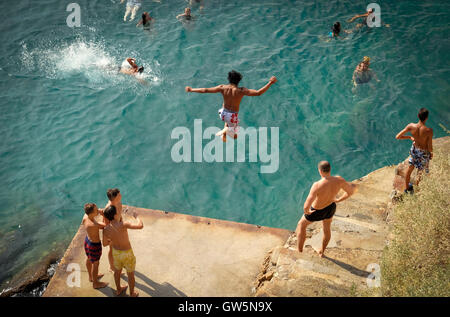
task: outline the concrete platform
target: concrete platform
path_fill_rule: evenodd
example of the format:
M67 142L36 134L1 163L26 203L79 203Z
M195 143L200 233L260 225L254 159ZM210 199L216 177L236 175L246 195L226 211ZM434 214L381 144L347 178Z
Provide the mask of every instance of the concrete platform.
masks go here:
M144 224L144 230L129 230L129 236L136 258L136 288L141 296L190 296L233 297L252 296L252 287L261 265L268 252L275 247L284 245L291 232L287 230L271 228L233 222L128 206L129 212L137 211ZM109 286L100 290L95 290L89 281L85 263L86 258L84 250L85 229L80 226L48 286L43 296L59 296L70 297L114 296L115 286L113 276L108 269L107 253L109 248L103 248L103 254L100 263L100 272L105 274L101 281L108 282ZM72 272L66 272L70 263L78 264L80 269L80 287L69 287L66 280L74 276ZM127 283L127 276L122 274L123 285ZM132 218L125 215L125 220Z

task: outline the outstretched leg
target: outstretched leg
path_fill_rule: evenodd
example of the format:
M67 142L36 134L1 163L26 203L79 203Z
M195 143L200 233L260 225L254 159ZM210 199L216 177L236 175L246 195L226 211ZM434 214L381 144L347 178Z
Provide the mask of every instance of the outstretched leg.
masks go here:
M332 218L330 218L328 219L323 220L323 234L322 247L320 251L319 252L319 256L323 258L324 252L330 240L331 236L331 228Z
M308 221L303 215L299 222L298 223L296 230L297 235L298 251L300 252L304 251L303 250L304 243L306 239L306 229L308 225L312 223L313 222Z

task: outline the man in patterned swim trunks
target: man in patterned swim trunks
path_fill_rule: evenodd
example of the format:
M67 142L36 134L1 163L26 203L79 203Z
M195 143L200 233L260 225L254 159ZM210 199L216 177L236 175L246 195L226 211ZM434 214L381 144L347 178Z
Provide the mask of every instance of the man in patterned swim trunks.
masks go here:
M397 134L396 139L400 140L404 139L408 139L414 142L413 143L410 152L409 164L410 164L405 177L405 193L413 193L413 185L410 181L410 177L414 168L418 168L418 177L416 183L418 186L423 169L428 173L429 161L433 158L432 147L433 129L426 126L425 123L427 121L429 112L426 108L421 108L418 113L419 123L410 123L401 131ZM404 135L409 132L413 136Z
M93 288L97 289L105 287L109 284L97 281L104 275L102 274L98 274L99 264L100 258L102 254L102 245L100 240L99 229L103 229L105 226L105 224L101 222L97 222L95 218L99 213L98 209L96 205L92 203L88 203L84 205L85 214L83 218L82 224L87 234L85 240L84 244L85 252L87 257L86 261L86 265L89 276L89 281L93 283Z
M143 222L137 216L136 212L133 213L133 217L138 220L137 225L127 221L123 222L120 215L114 205L111 205L104 210L104 215L110 222L105 228L103 232L103 246L111 245L112 253L113 256L114 274L115 283L117 288L116 295L120 295L126 290L127 286L121 287L120 284L120 278L123 267L127 270L128 282L130 289L130 296L137 297L139 293L134 290L135 282L135 278L134 274L136 261L129 239L128 233L128 229L143 229Z
M331 237L331 225L332 219L336 210L336 204L348 198L353 195L356 189L355 185L345 181L345 179L339 176L331 176L331 167L329 162L325 161L321 161L318 165L318 169L321 179L313 184L309 194L304 204L304 213L299 222L298 223L296 231L298 244L298 251L302 253L306 237L306 230L308 225L316 221L322 221L324 233L322 243L322 247L318 253L320 257L323 257L326 248ZM341 189L346 193L338 199L335 198Z
M240 73L233 70L228 73L229 85L221 85L210 88L192 88L188 86L185 88L186 92L207 93L221 93L223 97L223 104L221 109L219 109L219 116L225 123L224 129L220 131L215 135L222 136L222 139L225 143L227 134L236 140L239 127L239 123L238 114L241 100L245 96L259 96L265 93L269 88L273 84L277 81L276 77L272 76L266 85L258 90L250 89L243 87L237 87L242 77Z

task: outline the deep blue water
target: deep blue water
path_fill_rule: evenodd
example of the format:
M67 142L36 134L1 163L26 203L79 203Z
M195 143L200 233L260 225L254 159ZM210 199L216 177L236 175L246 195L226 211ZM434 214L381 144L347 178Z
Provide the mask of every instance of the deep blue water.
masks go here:
M382 21L391 26L355 31L344 39L326 41L326 35L334 21L340 21L344 29L352 29L357 25L344 22L355 14L364 13L368 1L253 1L205 0L205 9L193 8L194 21L185 26L174 18L187 6L184 0L153 2L144 0L144 7L156 20L149 32L135 27L137 20L123 23L124 5L119 0L77 1L81 8L81 27L70 28L66 24L68 2L55 0L5 2L0 3L1 46L0 65L1 108L0 127L0 289L10 286L11 279L53 250L64 251L78 228L86 201L105 205L107 188L119 187L125 204L294 230L301 213L301 207L312 183L319 178L316 169L317 162L324 159L331 161L334 173L353 180L383 166L401 161L408 155L409 142L395 140L395 134L410 122L417 121L417 110L424 105L431 111L428 122L437 137L446 135L439 123L450 129L449 97L450 53L449 31L450 7L449 1L380 1ZM170 139L174 127L187 127L193 135L194 119L202 119L203 128L224 126L216 113L222 102L218 94L186 94L184 86L209 87L224 83L231 68L244 74L241 86L258 89L274 74L279 80L263 96L243 98L240 114L241 127L279 127L279 169L273 174L260 174L261 161L242 163L175 163L170 154L176 140ZM366 55L372 58L371 67L382 82L368 84L352 93L351 77L356 64ZM113 69L130 56L145 66L144 85L129 76L117 74Z

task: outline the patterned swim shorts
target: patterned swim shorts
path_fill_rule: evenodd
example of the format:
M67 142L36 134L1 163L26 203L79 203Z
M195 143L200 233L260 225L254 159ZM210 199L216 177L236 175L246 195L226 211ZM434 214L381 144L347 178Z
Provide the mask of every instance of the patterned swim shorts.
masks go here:
M414 145L411 146L410 153L409 164L412 165L419 170L423 170L424 168L427 173L429 172L429 171L428 167L430 159L430 153L427 151L417 148L416 149Z
M225 108L222 108L218 110L219 116L220 117L222 121L226 122L228 127L227 134L232 137L234 137L234 135L238 133L239 128L238 123L239 125L238 113L234 112L233 112Z
M88 256L89 261L93 263L99 261L102 254L102 246L101 242L95 243L90 241L88 237L86 236L84 243L84 247L87 258Z

